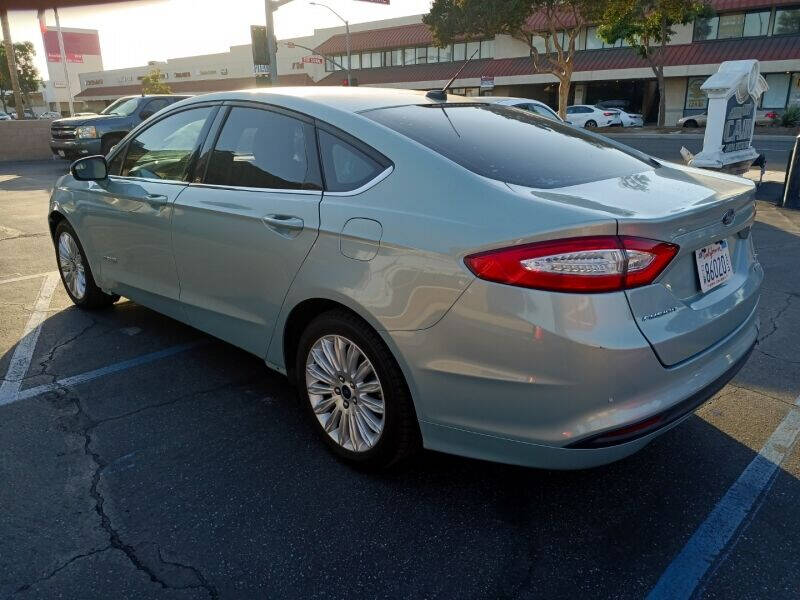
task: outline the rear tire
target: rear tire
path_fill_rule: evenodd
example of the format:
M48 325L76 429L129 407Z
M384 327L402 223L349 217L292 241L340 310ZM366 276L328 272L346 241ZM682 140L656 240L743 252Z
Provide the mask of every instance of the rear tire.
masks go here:
M696 128L698 127L698 123L694 120L689 120L684 123L684 128Z
M65 290L75 305L85 309L94 309L109 306L121 298L115 294L106 294L96 284L83 248L73 228L66 220L62 220L55 228L54 241L59 271Z
M587 120L584 126L586 128L595 128L597 127L597 123L593 120Z
M402 372L391 353L377 333L358 317L346 311L337 309L319 315L306 328L300 337L295 364L298 393L313 427L333 453L350 464L369 469L384 469L397 463L414 453L419 447L419 428L411 397Z

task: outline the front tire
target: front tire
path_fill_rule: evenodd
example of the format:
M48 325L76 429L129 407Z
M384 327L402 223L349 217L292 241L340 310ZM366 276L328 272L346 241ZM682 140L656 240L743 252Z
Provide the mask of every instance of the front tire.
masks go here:
M57 226L55 231L54 240L60 276L65 289L73 303L81 308L92 309L109 306L119 299L119 295L106 294L96 284L84 251L74 230L67 221L63 220Z
M330 449L339 457L352 464L367 468L378 469L389 467L412 454L419 446L419 429L412 401L402 372L388 349L376 332L356 316L343 310L335 310L320 315L309 324L299 339L296 367L298 392L312 425Z
M584 126L586 128L595 128L597 127L597 123L593 120L587 120Z

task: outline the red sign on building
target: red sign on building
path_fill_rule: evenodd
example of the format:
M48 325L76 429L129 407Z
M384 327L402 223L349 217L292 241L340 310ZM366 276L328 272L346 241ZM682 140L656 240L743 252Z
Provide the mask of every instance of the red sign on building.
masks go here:
M325 62L324 61L323 57L317 56L303 56L302 59L302 63L311 64L322 64Z
M84 63L84 55L100 56L101 53L98 33L81 33L64 31L62 34L64 43L65 54L67 62L76 63ZM43 35L45 50L48 62L60 62L60 50L57 30L47 28Z

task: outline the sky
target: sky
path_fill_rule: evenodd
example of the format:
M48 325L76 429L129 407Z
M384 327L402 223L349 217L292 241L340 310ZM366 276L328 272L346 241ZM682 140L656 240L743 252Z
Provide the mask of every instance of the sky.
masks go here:
M263 24L265 19L265 5L263 0L143 0L100 6L59 9L60 26L97 29L99 33L104 69L112 69L144 65L149 61L227 51L230 46L250 43L250 24ZM294 0L275 11L275 28L278 39L312 34L313 29L341 25L340 21L324 8L309 5L308 0ZM432 0L392 0L389 6L356 0L325 0L330 6L351 23L356 23L428 12ZM13 11L9 13L12 39L16 42L32 40L37 50L36 64L43 79L47 79L46 61L35 11ZM48 10L47 25L55 26L54 11Z

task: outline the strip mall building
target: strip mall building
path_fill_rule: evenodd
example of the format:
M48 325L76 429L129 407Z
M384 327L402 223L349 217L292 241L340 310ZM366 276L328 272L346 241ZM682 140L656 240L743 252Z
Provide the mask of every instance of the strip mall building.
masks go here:
M528 44L505 35L438 48L434 46L431 33L418 16L351 25L351 73L358 86L400 87L425 90L444 86L466 57L479 52L454 83L454 91L469 95L487 94L533 98L557 105L557 82L554 76L535 72ZM704 112L707 104L700 85L725 60L758 59L770 89L763 95L761 108L781 111L791 104L800 104L800 5L778 0L711 0L718 16L675 28L676 33L664 54L667 124L673 124L682 116ZM254 87L252 52L249 45L234 46L226 53L175 59L134 68L81 74L81 91L75 96L87 108L98 108L123 95L140 93L140 80L152 67L159 67L174 93L197 93ZM631 111L644 113L647 120L655 120L659 95L652 69L633 50L618 43L613 48L598 39L595 27L584 28L579 37L569 103L594 103L604 100L626 100ZM347 77L338 65L347 65L346 38L342 27L316 30L312 36L279 41L278 63L279 85L342 85ZM313 53L304 48L313 49L315 55L326 57L322 64L302 61ZM532 32L544 25L534 17L529 23ZM533 37L534 43L545 45L539 36Z

